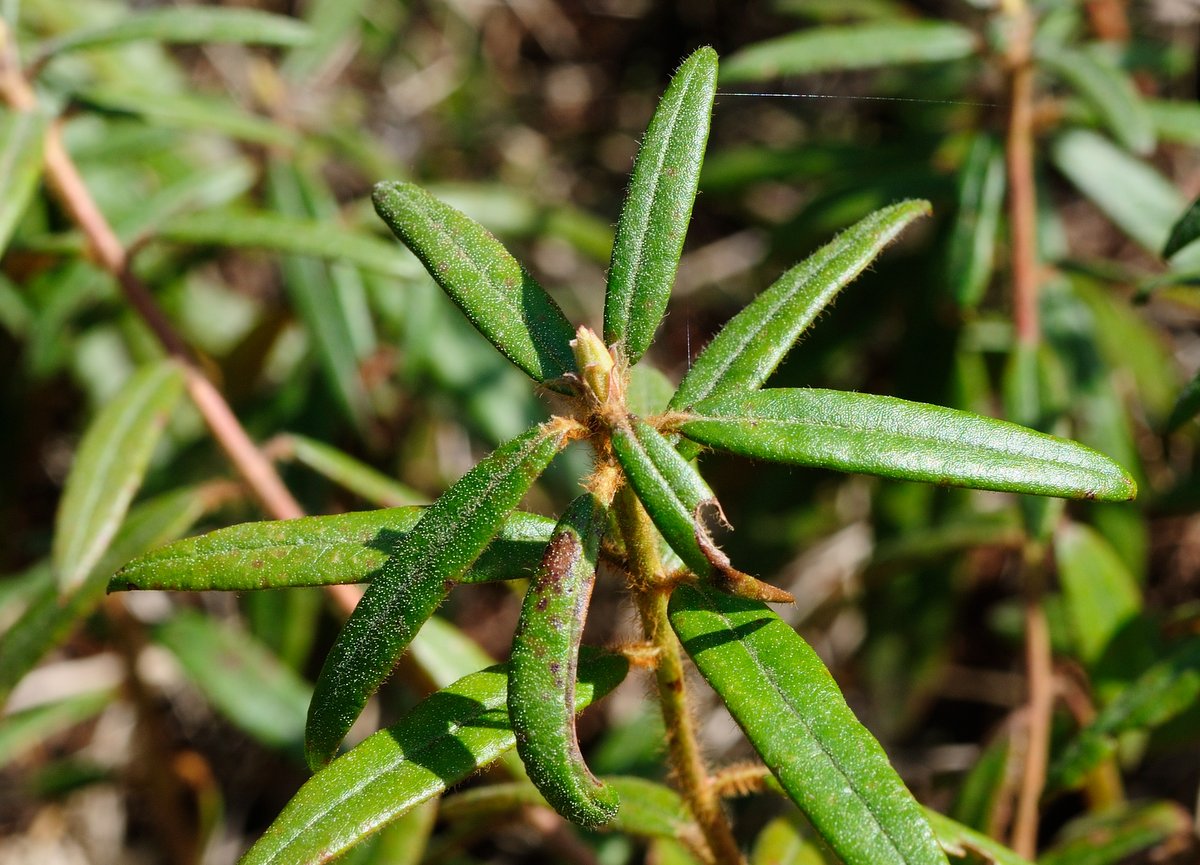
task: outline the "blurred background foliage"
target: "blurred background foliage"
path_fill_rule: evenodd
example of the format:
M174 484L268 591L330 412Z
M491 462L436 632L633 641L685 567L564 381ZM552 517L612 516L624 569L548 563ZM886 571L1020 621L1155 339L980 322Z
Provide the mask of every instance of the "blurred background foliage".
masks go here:
M377 179L411 178L494 230L552 291L574 321L599 322L611 234L640 132L673 68L695 45L713 44L724 60L709 153L676 291L652 360L673 381L717 328L780 272L870 210L907 196L929 198L935 210L858 281L772 382L885 393L1004 416L1078 438L1115 458L1140 481L1135 505L1019 506L1009 497L798 470L749 471L734 458L706 458L707 473L737 531L722 540L736 563L797 595L791 619L814 644L921 800L997 837L1008 838L1025 745L1021 552L1026 529L1053 537L1054 560L1043 601L1053 640L1058 704L1040 837L1045 862L1194 861L1200 730L1198 425L1175 400L1200 365L1200 260L1193 246L1162 258L1168 235L1200 188L1199 9L1184 0L1036 3L1034 132L1042 344L1035 352L1014 347L1005 160L1010 22L986 1L777 0L773 2L269 0L238 6L283 15L218 26L166 4L109 0L4 0L0 7L19 54L4 71L34 80L37 111L5 111L0 124L0 450L0 695L0 862L232 862L304 779L298 752L309 688L338 619L315 589L202 597L147 594L102 601L105 578L136 553L176 536L264 516L186 400L149 447L144 482L81 585L60 595L61 498L85 429L138 369L163 352L43 173L42 141L55 123L85 183L165 313L309 514L428 502L493 446L549 412L515 369L490 349L374 216L366 195ZM684 861L671 845L572 833L535 815L497 830L485 817L436 824L429 810L410 815L353 862ZM368 727L506 649L520 594L493 584L458 591L377 705ZM657 775L663 740L640 682L585 716L581 730L597 771ZM631 635L631 613L601 580L588 641L614 643ZM529 508L549 514L568 500L585 453L570 453L538 486ZM750 756L725 714L707 703L708 747L718 765ZM738 800L746 847L773 812ZM772 837L800 832L785 815L757 840L756 861L770 861ZM649 407L662 389L641 379Z

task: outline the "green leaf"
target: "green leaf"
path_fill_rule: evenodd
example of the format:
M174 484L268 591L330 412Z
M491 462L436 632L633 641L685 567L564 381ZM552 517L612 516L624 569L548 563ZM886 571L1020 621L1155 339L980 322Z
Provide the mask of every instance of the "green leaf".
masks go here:
M712 541L704 517L713 513L723 521L724 516L712 491L698 473L658 431L640 419L632 418L629 423L615 428L612 433L612 448L618 462L648 514L667 542L688 568L701 577L711 580L720 590L743 596L776 602L791 602L791 595L732 567L728 558Z
M155 237L166 241L204 246L261 249L345 262L377 273L402 279L410 279L419 275L419 267L411 259L397 253L393 245L363 232L335 226L326 221L287 217L273 213L228 209L207 211L177 216L156 227Z
M1010 772L1010 759L1011 749L1009 740L1006 736L997 739L986 747L964 779L957 793L951 809L952 817L968 827L989 834L996 826L998 809L1002 803Z
M377 184L372 195L378 215L424 264L427 270L473 324L505 356L537 382L548 383L574 371L574 360L569 343L574 337L574 330L557 304L493 235L468 217L413 184L397 181Z
M508 676L505 666L496 666L463 678L420 703L396 725L376 733L319 772L304 785L258 842L244 856L240 865L309 865L326 862L423 802L489 764L515 745L506 709ZM628 665L622 657L586 651L580 659L576 709L581 709L616 686L624 678Z
M326 443L298 434L286 434L275 439L281 458L294 460L370 502L385 508L393 508L422 504L428 499L423 494L393 479L367 464Z
M1156 131L1151 117L1133 83L1125 73L1097 52L1066 48L1060 45L1056 45L1037 52L1036 59L1039 65L1072 88L1095 110L1105 127L1126 148L1140 155L1147 155L1154 151Z
M1173 226L1162 252L1162 257L1168 259L1200 237L1200 199L1196 199Z
M1093 722L1081 732L1052 765L1046 789L1073 788L1079 785L1088 772L1116 752L1118 737L1130 731L1154 729L1194 706L1200 698L1200 639L1191 639L1181 644L1160 661L1149 668L1099 712Z
M314 767L330 760L367 701L388 676L412 638L495 535L506 517L565 443L564 427L535 428L505 443L459 480L425 511L410 533L398 543L341 631L322 668L309 710L306 736L308 762Z
M1131 500L1137 491L1133 480L1110 459L1078 443L1035 432L1014 424L966 412L881 396L818 389L788 388L717 397L698 404L689 418L679 423L680 432L699 443L751 457L900 479L1021 493L1111 501Z
M513 641L509 667L508 708L520 755L532 782L555 810L577 824L592 829L612 821L621 802L615 790L597 779L586 765L578 743L574 718L574 690L579 648L595 579L600 543L607 527L608 511L588 492L576 499L560 517L541 564L526 593Z
M278 521L253 522L228 527L162 547L127 563L111 579L109 591L140 589L187 591L232 591L369 582L377 576L395 547L413 530L426 509L418 507L398 508ZM486 551L454 582L471 583L529 577L537 567L553 528L553 520L518 511L507 516Z
M1164 248L1171 228L1186 205L1175 186L1149 165L1121 150L1100 135L1083 129L1073 129L1057 137L1049 151L1054 164L1066 177L1127 235L1152 254L1157 255Z
M1106 655L1111 655L1122 637L1139 618L1142 606L1141 594L1136 581L1110 544L1095 531L1082 524L1068 523L1057 530L1054 547L1059 582L1063 589L1066 611L1074 636L1079 658L1095 675ZM1120 646L1123 652L1128 653L1128 646Z
M992 838L959 823L929 808L924 808L924 814L943 850L951 857L973 863L981 860L992 865L1031 865L1028 861Z
M305 714L311 692L309 685L254 638L197 612L183 610L154 629L154 638L176 657L187 676L221 715L262 744L301 757Z
M74 696L53 702L43 704L0 717L0 767L5 767L30 749L97 715L113 702L116 695L112 690L100 690Z
M0 705L17 682L54 646L64 639L78 622L93 612L100 604L109 575L124 562L150 548L175 538L186 532L214 503L202 488L184 488L152 499L133 508L125 519L112 543L88 576L75 590L64 597L53 580L46 580L39 592L31 598L22 616L0 639Z
M1006 182L1003 149L992 135L978 134L973 143L959 177L958 206L949 241L946 270L949 289L961 309L974 309L983 298L993 273L1000 220L1003 209Z
M920 810L875 738L858 722L820 658L790 626L762 604L683 584L672 594L669 612L671 624L702 675L713 687L787 793L846 865L915 865L947 862Z
M1042 854L1038 861L1039 865L1117 865L1137 853L1151 849L1172 839L1190 835L1191 821L1187 812L1174 802L1162 801L1146 803L1129 803L1107 811L1082 817L1064 827L1056 844Z
M74 101L100 111L116 114L137 116L156 127L185 130L210 135L214 133L242 141L290 150L299 146L300 138L296 131L266 118L250 113L233 101L215 96L187 93L141 92L126 85L89 89L73 94Z
M4 111L0 116L0 255L6 250L17 224L33 197L42 173L44 148L43 143L47 126L47 118L38 111Z
M602 780L620 796L620 808L604 830L648 837L676 838L688 830L696 831L680 795L664 785L633 776L609 776ZM439 816L451 821L474 816L501 813L527 806L548 806L547 802L532 783L513 782L479 787L444 798Z
M145 475L159 439L173 409L183 392L183 370L174 362L164 361L146 366L132 376L115 397L99 412L83 436L68 476L56 516L52 560L61 590L66 593L78 587L107 549Z
M200 6L180 6L123 15L113 23L90 28L80 28L41 45L35 53L34 66L40 66L52 57L78 50L112 46L137 41L189 44L226 42L289 46L304 45L311 37L311 31L306 25L292 18L249 9L219 8Z
M910 64L946 62L973 56L980 49L979 40L971 31L956 24L915 21L840 27L827 26L799 31L750 46L725 59L722 77L723 84L839 70L869 69Z
M681 383L669 407L681 411L710 396L728 392L746 392L760 387L803 333L843 287L859 275L898 234L916 218L930 214L930 203L915 199L887 207L863 219L789 271L728 322L696 358Z
M1144 103L1154 125L1158 137L1166 141L1196 146L1200 144L1200 106L1193 102L1147 99Z
M608 277L604 311L604 341L610 345L620 345L628 362L635 365L649 346L660 323L672 289L694 202L710 125L718 68L717 53L707 46L696 50L677 70L660 101L639 148L617 228Z
M1164 426L1166 432L1173 432L1200 413L1200 370L1196 375L1181 391Z
M768 823L757 836L750 858L750 865L830 865L829 859L824 855L800 817L794 813L774 818Z
M375 346L366 299L366 291L358 272L344 262L329 264L311 257L288 255L281 261L285 289L298 317L311 337L316 357L327 384L347 419L362 433L370 429L374 412L359 363ZM287 161L276 159L269 163L267 173L269 197L277 212L291 218L319 220L326 223L336 220L336 208L327 199L332 197L328 190L319 189L322 182L305 174L293 157ZM360 332L366 334L362 340L356 338ZM365 321L365 326L358 326L358 320Z

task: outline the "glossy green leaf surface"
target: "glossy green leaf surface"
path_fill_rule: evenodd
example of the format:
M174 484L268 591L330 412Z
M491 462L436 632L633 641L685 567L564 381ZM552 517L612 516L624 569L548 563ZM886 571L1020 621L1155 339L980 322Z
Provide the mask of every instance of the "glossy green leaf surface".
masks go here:
M1200 639L1191 639L1176 648L1160 661L1149 668L1099 712L1093 722L1072 741L1052 765L1047 784L1049 789L1074 787L1080 784L1089 771L1116 751L1118 736L1130 731L1154 729L1194 706L1200 698Z
M6 249L18 222L32 198L42 173L44 148L43 144L47 123L45 116L37 111L20 112L5 110L0 116L0 255Z
M407 279L420 275L420 267L410 258L397 254L394 245L374 236L317 220L283 216L278 213L228 209L204 211L177 216L155 227L155 236L160 239L183 244L270 250L344 262L384 275Z
M700 577L710 579L721 591L778 602L790 602L790 595L733 568L728 558L712 541L706 519L710 517L723 518L719 505L712 491L694 467L684 459L660 433L644 421L634 418L630 424L613 429L612 440L613 451L630 484L657 528L685 565Z
M263 745L282 750L301 758L305 715L311 692L310 686L252 636L195 611L183 610L153 629L154 639L174 655L191 681L219 713Z
M97 563L114 536L147 471L152 455L171 413L183 391L183 370L174 362L164 361L146 366L133 375L114 398L103 407L86 430L72 464L58 510L51 557L61 589L66 592L78 586Z
M1133 480L1109 458L1075 442L1042 434L1014 424L966 412L881 396L819 389L789 388L718 397L699 403L678 429L698 443L750 457L923 482L1032 494L1111 501L1126 501L1137 493Z
M377 184L372 195L378 215L421 261L432 276L480 332L502 353L537 382L548 382L575 370L570 344L575 331L557 304L491 233L465 215L412 184L397 181Z
M1037 63L1077 92L1096 112L1107 129L1123 146L1137 154L1146 155L1152 152L1155 146L1156 132L1152 119L1133 83L1126 74L1097 52L1073 49L1057 45L1037 52Z
M608 512L589 492L576 499L561 516L542 561L527 590L513 640L509 668L508 708L520 755L532 782L555 810L577 824L593 829L609 822L616 814L620 801L616 791L596 778L587 766L580 750L575 727L574 692L579 649L595 579L600 543L607 527Z
M829 26L799 31L747 47L725 59L722 72L722 84L839 70L867 69L908 64L945 62L973 56L979 49L978 39L970 30L952 23L914 21L839 27Z
M671 410L684 410L703 399L727 392L743 392L759 388L818 315L831 303L841 289L859 275L900 232L915 219L931 212L927 201L912 200L887 207L863 219L780 277L776 282L730 320L695 359L670 402Z
M982 300L992 276L1006 184L1003 150L995 137L981 133L975 138L959 176L958 208L951 231L947 255L946 275L950 292L962 309L974 309Z
M1200 413L1200 371L1194 378L1182 389L1165 424L1165 428L1168 432L1176 430Z
M791 798L846 865L918 865L945 865L946 861L919 806L892 767L882 748L849 709L836 683L812 648L788 625L763 604L684 584L671 595L670 622L702 675L717 692L764 761Z
M711 48L703 47L694 52L678 69L662 97L639 148L616 233L608 277L604 314L604 341L610 345L620 345L630 363L636 363L649 346L660 323L672 289L693 206L710 125L719 58Z
M232 591L369 582L378 575L394 548L414 529L425 510L419 507L398 508L278 521L262 521L236 525L173 543L128 562L111 579L109 591L148 589L183 591ZM455 582L486 582L527 577L536 569L554 524L550 519L518 511L507 516L488 547Z
M109 689L81 694L32 707L0 717L0 767L5 767L30 749L95 716L114 701L116 694Z
M1161 801L1144 803L1129 803L1104 812L1088 815L1067 825L1060 834L1059 840L1039 857L1038 865L1114 865L1130 861L1134 854L1149 850L1174 838L1182 838L1190 833L1192 822L1187 812L1175 802Z
M1172 227L1187 204L1174 185L1149 165L1122 150L1097 133L1081 129L1074 129L1057 137L1050 149L1050 156L1056 167L1107 216L1132 239L1152 254L1158 255L1165 245Z
M0 705L20 679L54 646L60 643L77 623L95 610L102 600L109 575L123 563L153 547L183 535L204 513L211 504L201 488L184 488L157 497L135 506L126 517L113 541L87 578L64 598L53 580L46 580L36 594L31 597L22 616L0 639Z
M425 495L393 479L371 466L328 444L309 437L297 434L287 434L278 440L286 456L324 476L364 499L383 508L394 508L423 504L428 500Z
M496 534L505 519L564 444L562 431L538 427L510 440L470 470L425 511L410 533L396 546L341 631L322 668L309 711L306 732L306 750L310 765L317 766L331 759L366 702L387 677L417 631L441 603L452 584L462 576Z
M642 836L675 838L693 825L681 797L673 790L661 784L634 776L606 776L602 780L616 792L620 799L620 807L605 830ZM482 786L445 798L442 803L441 816L449 820L470 816L508 811L531 805L547 806L546 801L535 786L529 783L515 782Z
M414 807L489 764L515 745L506 709L508 678L506 667L498 666L469 675L425 700L395 725L376 733L319 772L304 785L262 837L242 858L240 865L313 865L328 861ZM578 710L612 689L623 679L629 666L622 657L586 651L581 658L576 696Z
M42 45L36 53L35 63L40 63L50 57L68 52L116 45L136 41L149 41L184 44L229 42L292 46L304 44L312 36L309 28L296 19L255 10L199 6L181 6L167 9L156 9L123 16L111 24L78 29Z
M1031 865L1028 861L994 839L959 823L929 808L924 808L924 815L944 851L956 861L961 860L968 863L985 862L991 865Z

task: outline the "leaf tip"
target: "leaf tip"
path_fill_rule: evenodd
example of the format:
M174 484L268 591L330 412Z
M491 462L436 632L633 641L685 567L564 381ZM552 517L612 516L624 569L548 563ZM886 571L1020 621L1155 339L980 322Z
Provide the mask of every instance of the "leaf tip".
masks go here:
M789 592L764 582L733 567L728 557L713 541L704 520L704 511L713 510L723 526L730 526L717 500L713 498L701 502L696 506L693 516L695 539L700 550L715 570L711 580L717 589L733 596L769 603L794 603L794 598Z

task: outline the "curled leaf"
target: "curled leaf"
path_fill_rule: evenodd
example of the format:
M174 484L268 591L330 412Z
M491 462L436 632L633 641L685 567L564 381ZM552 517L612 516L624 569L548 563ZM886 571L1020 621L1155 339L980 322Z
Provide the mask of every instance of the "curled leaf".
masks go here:
M620 803L616 790L597 779L588 768L580 751L575 728L575 684L579 647L595 577L599 545L607 524L607 510L589 493L578 498L563 514L548 545L542 563L525 596L510 658L508 705L519 752L531 780L556 811L578 824L592 829L612 821Z

